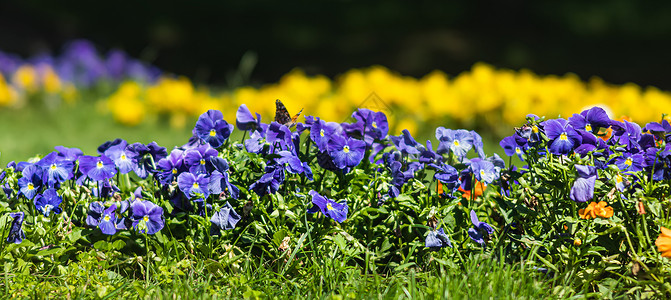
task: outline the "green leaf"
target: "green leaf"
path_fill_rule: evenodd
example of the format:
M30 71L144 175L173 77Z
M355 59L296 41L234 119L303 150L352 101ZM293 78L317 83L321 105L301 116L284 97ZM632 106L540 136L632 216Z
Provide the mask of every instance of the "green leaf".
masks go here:
M394 270L395 272L399 272L404 270L416 264L413 262L409 262L411 263L407 263L397 266Z
M280 246L280 245L285 237L289 235L288 234L287 230L283 229L276 231L273 235L273 242L274 242L276 246Z
M343 251L347 248L347 244L344 237L342 235L338 234L339 235L334 236L333 240L336 245Z
M78 241L82 236L82 229L76 229L75 231L74 229L71 233L67 235L67 239L72 243L74 243Z
M103 251L109 250L109 246L107 242L103 240L101 240L95 243L94 244L94 248L100 250L105 250Z
M47 249L37 252L36 256L48 256L54 254L58 254L62 253L64 249L59 247L54 247L56 248Z
M115 240L111 245L111 249L109 250L120 250L127 245L126 244L123 240Z

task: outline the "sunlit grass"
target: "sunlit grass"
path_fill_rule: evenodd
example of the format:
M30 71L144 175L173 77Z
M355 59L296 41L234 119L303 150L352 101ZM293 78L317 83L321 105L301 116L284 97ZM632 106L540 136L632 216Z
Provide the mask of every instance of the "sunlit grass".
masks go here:
M191 135L191 125L178 129L170 127L167 122L157 121L144 123L134 127L129 127L115 123L110 115L106 115L98 111L96 105L88 101L81 101L75 105L62 105L54 109L49 109L40 105L35 105L31 108L13 109L0 109L0 161L3 165L12 160L21 161L40 154L44 155L54 150L54 146L78 147L87 154L95 154L98 146L106 141L122 138L130 143L137 142L147 143L155 141L160 145L170 149L178 145L183 145ZM189 120L188 124L194 124L196 120Z

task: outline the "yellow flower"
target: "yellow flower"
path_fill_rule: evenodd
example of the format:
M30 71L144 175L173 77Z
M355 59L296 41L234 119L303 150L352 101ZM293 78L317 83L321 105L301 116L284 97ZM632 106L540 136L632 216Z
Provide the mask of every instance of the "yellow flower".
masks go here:
M130 81L125 81L115 93L108 98L107 103L109 109L112 113L115 120L125 125L132 126L137 125L143 121L145 116L146 111L144 103L140 99L141 93L142 91L140 86L136 82Z
M671 230L668 229L664 227L661 227L661 232L655 243L655 244L658 248L658 252L659 250L661 252L663 257L666 257L671 258Z
M0 76L0 106L5 106L13 104L16 100L16 94L12 87L5 82L4 78L1 73Z
M59 92L61 88L61 80L51 66L45 65L43 67L42 76L41 80L43 85L46 92L54 94Z
M36 92L38 85L37 77L37 73L35 69L32 65L23 65L18 68L15 72L13 76L13 81L16 85L25 90L29 92Z
M605 201L600 201L599 203L593 202L590 203L587 208L579 210L579 214L580 218L585 219L590 219L598 217L603 218L608 218L612 217L614 213L612 207L609 207Z

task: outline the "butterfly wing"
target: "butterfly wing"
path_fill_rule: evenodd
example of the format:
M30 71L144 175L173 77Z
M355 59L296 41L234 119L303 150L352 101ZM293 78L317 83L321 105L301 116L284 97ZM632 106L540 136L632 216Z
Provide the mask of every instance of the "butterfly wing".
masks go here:
M275 121L281 124L285 125L291 122L293 120L292 119L289 113L283 103L278 99L276 101L276 106Z
M297 114L292 117L289 113L285 106L283 104L278 98L276 101L276 108L275 121L286 126L290 128L294 126L296 124L297 120L301 113L302 113L303 109Z

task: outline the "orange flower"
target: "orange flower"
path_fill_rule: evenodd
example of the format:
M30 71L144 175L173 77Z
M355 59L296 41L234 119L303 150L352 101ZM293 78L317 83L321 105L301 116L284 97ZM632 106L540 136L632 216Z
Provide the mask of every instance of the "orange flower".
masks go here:
M485 184L476 180L476 184L474 189L475 191L474 198L481 196L486 188ZM471 190L467 191L465 190L461 187L459 187L458 190L463 192L462 197L466 199L470 199L471 197Z
M658 248L658 252L659 250L661 252L663 257L666 257L671 258L671 230L668 229L664 227L661 227L661 232L655 243Z
M610 126L609 128L607 128L604 134L599 136L602 140L607 141L612 135L613 130ZM630 117L626 116L621 116L619 120L617 121L625 121L632 122L632 120Z
M613 216L613 208L608 206L605 201L600 201L599 203L593 202L590 203L587 208L579 210L579 214L580 218L585 219L590 219L598 217L605 218L609 218Z
M642 201L638 201L636 206L637 208L638 215L639 214L646 214L644 203Z

